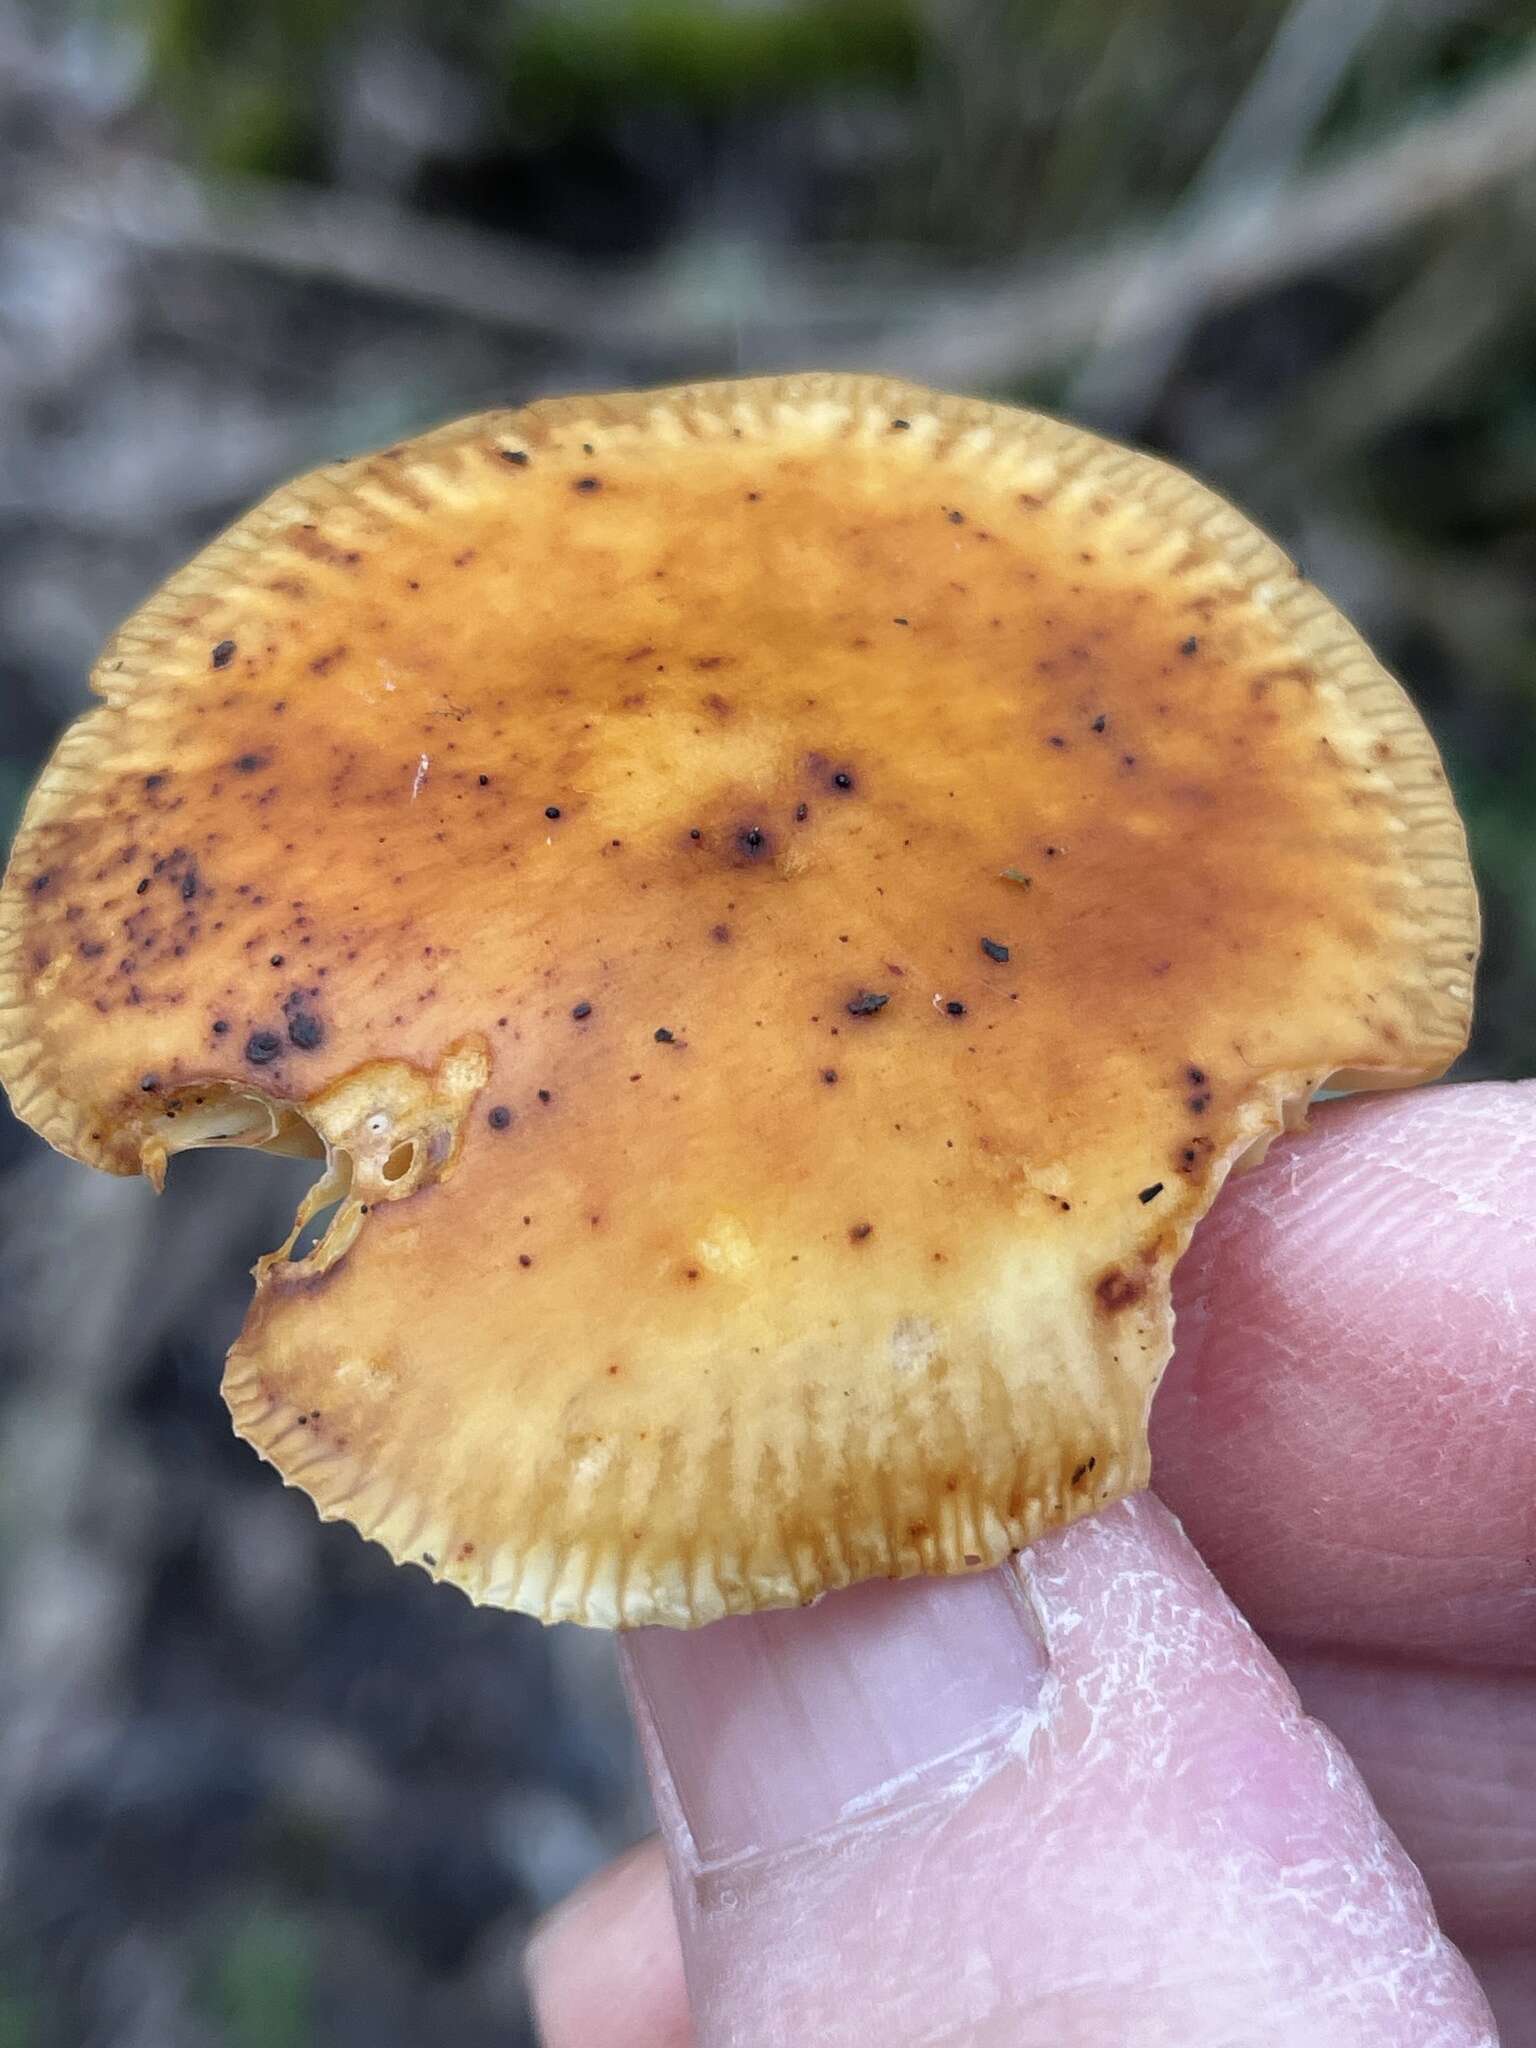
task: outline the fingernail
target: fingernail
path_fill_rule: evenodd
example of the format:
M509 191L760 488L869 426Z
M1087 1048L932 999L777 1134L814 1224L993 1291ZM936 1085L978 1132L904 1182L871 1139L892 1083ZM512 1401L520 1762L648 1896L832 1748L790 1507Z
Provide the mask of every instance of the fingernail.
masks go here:
M786 1848L835 1826L861 1808L893 1805L921 1795L931 1777L988 1744L1007 1740L1038 1704L1048 1660L1037 1621L1015 1572L1007 1567L968 1579L875 1582L830 1595L811 1608L725 1620L693 1632L647 1629L626 1640L626 1674L653 1772L674 1796L701 1868L753 1852Z

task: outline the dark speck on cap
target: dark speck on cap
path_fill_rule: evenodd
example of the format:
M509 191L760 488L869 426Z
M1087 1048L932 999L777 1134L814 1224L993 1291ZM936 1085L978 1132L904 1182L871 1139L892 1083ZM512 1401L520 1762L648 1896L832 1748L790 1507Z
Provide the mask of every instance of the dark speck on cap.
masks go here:
M246 1060L251 1064L260 1066L272 1063L280 1057L282 1049L282 1040L276 1033L269 1031L252 1033L246 1042L244 1050Z
M211 665L214 669L222 669L228 665L237 651L237 643L232 639L223 639L212 647L210 659Z
M322 1043L324 1038L324 1028L318 1017L305 1009L296 1008L289 1015L287 1030L289 1039L295 1048L302 1051L316 1050Z

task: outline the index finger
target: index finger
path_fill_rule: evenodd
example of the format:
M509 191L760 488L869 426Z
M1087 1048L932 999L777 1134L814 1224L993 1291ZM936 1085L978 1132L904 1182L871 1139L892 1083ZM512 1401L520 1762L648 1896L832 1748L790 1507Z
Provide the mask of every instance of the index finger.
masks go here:
M1153 1482L1249 1620L1270 1637L1472 1662L1536 1665L1536 1084L1480 1084L1340 1103L1320 1109L1309 1135L1277 1142L1264 1166L1228 1187L1177 1271L1177 1352L1152 1410Z

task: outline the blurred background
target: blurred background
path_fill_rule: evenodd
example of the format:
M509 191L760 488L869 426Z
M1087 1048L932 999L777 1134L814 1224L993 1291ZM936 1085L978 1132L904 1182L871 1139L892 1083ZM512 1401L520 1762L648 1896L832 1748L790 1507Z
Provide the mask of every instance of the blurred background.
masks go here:
M861 365L1056 408L1174 455L1270 526L1407 680L1439 736L1471 826L1490 930L1472 1075L1536 1071L1536 5L1470 0L69 0L0 0L0 846L108 628L210 535L289 473L467 411L558 391L794 367ZM0 1114L0 2048L514 2048L530 2040L518 1964L530 1920L646 1824L607 1642L482 1612L315 1516L230 1436L216 1384L257 1253L282 1239L298 1189L279 1162L207 1155L179 1161L166 1198L67 1167Z

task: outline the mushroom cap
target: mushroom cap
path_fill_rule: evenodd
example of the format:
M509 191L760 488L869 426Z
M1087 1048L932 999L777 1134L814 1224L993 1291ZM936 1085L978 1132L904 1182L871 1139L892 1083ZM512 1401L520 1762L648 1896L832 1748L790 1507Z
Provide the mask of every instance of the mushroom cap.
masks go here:
M972 1570L1147 1481L1146 1408L1171 1346L1169 1271L1220 1184L1334 1077L1372 1087L1436 1076L1465 1044L1478 923L1463 833L1431 740L1400 687L1281 552L1216 495L1172 468L1046 417L866 376L809 375L537 404L468 420L280 489L174 577L110 641L92 681L105 701L64 736L27 809L0 902L0 1073L21 1116L77 1159L158 1178L175 1150L223 1142L323 1152L329 1162L288 1244L266 1258L224 1384L238 1431L320 1506L481 1601L593 1624L681 1623L808 1598L862 1576ZM317 1246L297 1233L335 1202Z

